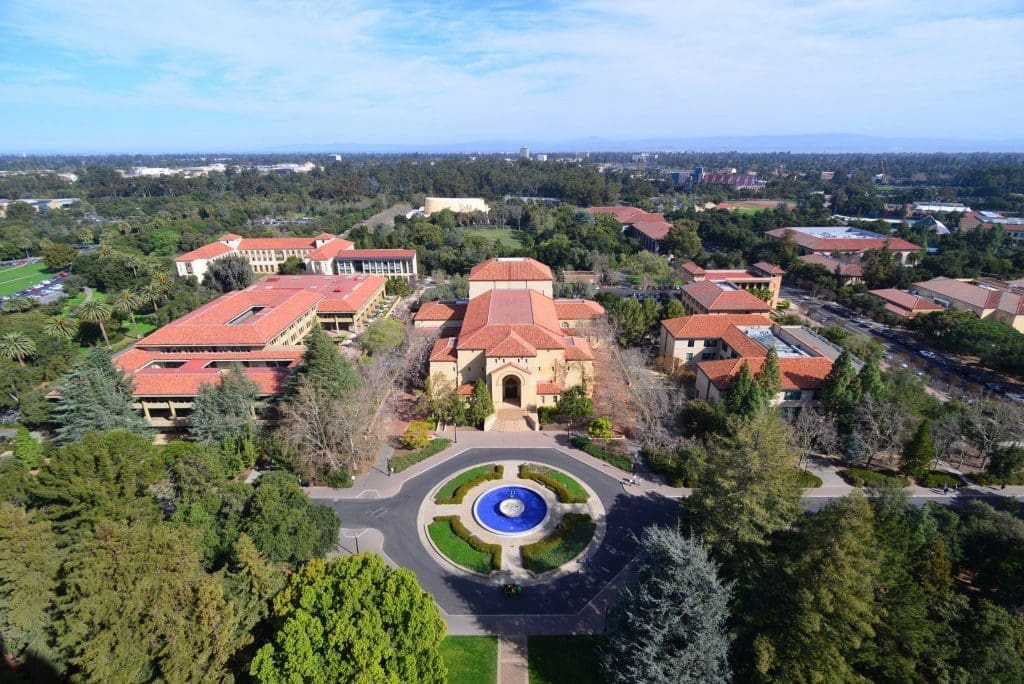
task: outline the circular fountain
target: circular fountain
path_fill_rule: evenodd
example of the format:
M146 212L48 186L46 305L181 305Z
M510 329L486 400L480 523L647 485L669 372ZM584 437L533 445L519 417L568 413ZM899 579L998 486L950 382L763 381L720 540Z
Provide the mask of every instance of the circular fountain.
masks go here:
M538 526L548 517L548 507L543 497L532 489L520 485L512 486L505 485L494 488L479 496L473 505L473 515L477 522L490 532L505 536L518 536L528 533Z

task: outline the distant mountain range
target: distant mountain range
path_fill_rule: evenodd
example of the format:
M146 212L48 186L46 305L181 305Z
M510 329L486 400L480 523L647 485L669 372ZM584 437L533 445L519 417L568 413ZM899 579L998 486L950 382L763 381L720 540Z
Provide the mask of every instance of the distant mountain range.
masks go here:
M436 153L517 153L523 144L528 145L532 153L611 152L726 152L865 153L996 152L1024 152L1024 139L1004 140L937 138L894 138L848 134L808 134L802 135L748 136L725 136L682 138L657 138L626 140L615 140L597 137L546 141L488 141L442 144L379 144L349 143L296 145L269 149L264 151L303 153Z

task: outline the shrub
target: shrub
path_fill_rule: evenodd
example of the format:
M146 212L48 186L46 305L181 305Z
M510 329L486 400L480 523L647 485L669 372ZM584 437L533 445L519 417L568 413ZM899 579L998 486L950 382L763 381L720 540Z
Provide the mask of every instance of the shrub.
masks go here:
M817 488L822 486L823 482L820 477L804 469L800 469L798 472L797 479L800 487L805 489L812 488Z
M853 486L874 488L878 489L892 486L901 487L907 487L910 483L909 479L891 471L879 471L856 467L852 467L837 471L839 475Z
M618 454L599 446L591 441L589 437L581 435L575 435L570 441L572 446L579 449L624 471L631 472L633 467L633 462L631 458L625 455Z
M458 504L462 502L466 494L475 486L485 481L501 479L503 475L503 466L495 465L471 469L452 479L439 490L435 500L436 504ZM451 495L446 495L446 491L452 491Z
M411 421L401 439L401 443L404 448L411 449L421 449L427 446L430 441L430 437L431 425L425 421Z
M17 460L27 469L32 469L39 466L43 455L43 447L36 439L32 437L27 428L20 425L17 428L14 447L14 454Z
M960 484L960 480L955 476L948 473L935 471L930 471L922 477L918 478L918 482L921 486L935 489L942 488L944 485L951 488L955 487Z
M519 468L519 477L523 479L531 479L542 484L553 492L560 503L585 503L589 498L586 492L578 482L566 474L542 466L530 464L521 464Z
M588 435L593 438L604 439L609 439L614 437L611 420L607 417L602 416L594 419L589 425L587 429Z
M983 486L1004 485L1024 485L1024 471L1020 471L1007 476L1001 476L990 473L979 473L970 477L976 483Z
M501 569L501 545L484 542L472 534L463 524L458 516L440 516L434 518L434 523L428 527L431 537L440 550L455 563L479 572L487 572ZM449 532L467 545L474 551L487 557L483 564L476 563L474 558L458 552L458 548L446 543L445 537Z
M451 440L444 438L435 438L428 443L424 448L418 451L403 455L392 459L391 466L395 472L400 472L419 462L437 454L445 449L451 444Z
M538 419L541 424L550 424L556 422L558 415L556 406L541 406L537 408Z
M675 450L650 446L644 448L641 453L651 470L664 476L668 484L675 487L696 487L706 461L706 451L698 444L684 444Z
M993 454L989 466L988 471L993 477L1005 479L1010 478L1024 470L1024 449L1014 447L999 450Z
M352 478L348 471L340 469L324 474L321 478L323 483L330 487L337 488L350 488L353 484Z
M566 513L553 533L544 539L534 543L522 546L520 550L524 568L535 572L543 572L560 567L582 553L593 537L596 525L589 515L578 513Z

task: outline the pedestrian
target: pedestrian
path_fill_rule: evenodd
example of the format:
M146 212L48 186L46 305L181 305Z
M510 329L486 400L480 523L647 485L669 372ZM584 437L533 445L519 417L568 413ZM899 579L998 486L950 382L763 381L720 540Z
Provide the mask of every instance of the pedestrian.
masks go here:
M1006 486L1006 482L1002 483L1000 490L1005 490Z
M387 470L388 474L388 478L389 477L393 474L394 470L392 466L389 463Z

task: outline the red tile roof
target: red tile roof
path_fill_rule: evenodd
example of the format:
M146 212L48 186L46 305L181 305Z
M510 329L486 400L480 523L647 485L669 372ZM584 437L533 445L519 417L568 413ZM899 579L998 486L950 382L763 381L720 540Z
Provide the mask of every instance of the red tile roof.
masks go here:
M588 208L588 212L599 214L608 214L613 216L618 222L623 224L632 222L634 220L648 216L652 216L648 212L634 207L620 206L597 206Z
M809 358L779 358L779 365L782 377L782 390L818 390L832 368L832 362L824 357L811 357ZM728 389L732 379L746 362L752 375L756 375L761 369L765 361L763 358L733 359L702 361L697 364L698 371L704 374L715 387L721 391Z
M767 235L780 239L788 236L795 242L806 249L817 251L834 251L858 253L870 249L879 249L886 246L893 251L916 251L921 250L919 246L901 238L888 236L876 238L826 238L799 232L799 228L781 228L767 231Z
M259 385L261 395L275 395L280 393L283 382L288 375L300 362L304 351L303 347L293 346L289 347L275 347L260 351L242 352L171 353L148 351L133 346L113 358L115 365L129 375L133 385L133 396L138 397L194 397L202 384L217 384L220 376L227 368L206 367L213 361L226 362L236 361L242 363L271 362L286 363L285 367L244 367L244 373ZM160 368L152 366L162 361L184 361L183 366Z
M998 308L1004 293L999 290L981 287L971 283L944 277L937 277L930 280L914 283L915 288L928 290L948 299L960 302L984 309L993 309ZM1010 297L1018 298L1016 294ZM1015 305L1011 308L1016 309Z
M536 382L536 393L539 395L558 395L560 394L565 390L561 384L553 382Z
M310 250L314 248L314 239L301 237L297 238L291 237L275 237L273 238L242 238L238 248L240 251L255 250Z
M741 330L737 327L731 326L725 330L721 336L721 340L734 350L739 357L746 358L760 358L767 355L767 350L759 344L750 338Z
M626 224L641 233L654 240L664 240L672 228L672 224L662 219L654 218L656 219L645 219L632 221Z
M578 360L593 360L593 353L586 338L573 336L564 338L565 350L565 357L567 361Z
M754 264L754 267L762 271L771 275L783 275L786 273L784 269L777 265L762 261Z
M452 321L462 320L466 314L467 303L463 302L447 302L436 301L424 303L414 317L414 321Z
M705 274L705 270L693 261L689 261L681 266L682 269L692 274L697 275Z
M537 350L513 329L504 333L505 336L499 341L485 348L487 357L532 357L536 356Z
M809 254L798 257L800 261L810 264L824 266L830 273L834 273L838 267L840 276L853 277L862 277L864 273L863 266L858 263L844 263L825 255L817 254Z
M351 249L339 252L336 256L337 259L344 260L373 259L410 259L416 255L416 251L412 249Z
M554 299L557 318L561 321L571 321L595 319L604 316L605 312L604 308L596 301L580 299Z
M663 320L662 325L674 339L716 339L721 337L725 330L732 326L771 326L772 322L768 317L760 314L729 314L721 315L701 314Z
M471 269L468 279L472 281L553 281L553 276L549 267L531 258L523 257L511 257L509 258L494 258L478 264Z
M189 262L201 259L211 259L229 253L233 251L231 247L221 242L213 242L181 255L175 258L175 262Z
M912 318L921 312L940 311L943 307L925 298L894 288L870 290L870 293L881 298L887 302L884 308L898 316Z
M345 239L330 236L328 241L306 254L305 258L319 261L328 260L335 257L341 252L352 250L355 244ZM315 239L324 239L321 235Z
M722 288L710 281L702 281L688 284L682 287L682 291L691 297L708 312L767 312L772 309L769 303L759 299L745 290L730 290Z
M457 338L443 338L435 341L429 356L429 361L457 362L457 356L455 344Z
M654 240L663 240L671 229L673 225L665 220L663 214L650 213L634 207L602 206L600 207L591 207L588 211L595 213L612 215L620 224L630 226Z
M323 295L317 305L317 311L327 313L355 313L361 310L367 302L380 294L387 284L387 278L383 276L367 275L354 276L346 275L336 276L314 275L293 275L285 276L276 275L261 279L247 289L253 291L277 290L282 291L306 291Z

